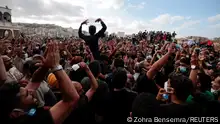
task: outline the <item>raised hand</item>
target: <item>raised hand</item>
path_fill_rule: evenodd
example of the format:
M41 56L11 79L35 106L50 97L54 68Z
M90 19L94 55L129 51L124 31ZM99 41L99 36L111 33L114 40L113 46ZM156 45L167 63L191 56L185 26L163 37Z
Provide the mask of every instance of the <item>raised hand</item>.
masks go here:
M61 42L59 44L59 48L62 52L65 48L65 44Z
M85 62L81 62L80 61L79 66L86 71L89 71L89 68Z
M166 94L166 90L164 88L160 88L156 98L158 100L165 101L164 97L163 99L163 94Z
M161 54L163 52L161 50L157 50L156 53L157 54Z
M89 47L87 45L85 48L86 52L90 54L91 52Z
M41 57L41 63L36 64L39 66L42 66L48 68L53 68L58 66L59 64L60 59L59 48L58 44L56 42L52 42L48 44L48 47L46 51L47 51L46 56L46 58L42 57L41 55L40 59Z
M173 43L169 45L168 49L168 53L172 54L176 52L175 45L175 43Z
M88 19L84 21L80 24L82 25L86 24L86 26L89 22L88 23Z
M191 62L190 60L191 64L192 65L198 65L198 57L195 51L194 51L191 57Z
M122 47L122 42L121 42L117 44L116 49L118 49Z
M103 20L101 18L97 18L99 19L95 20L95 22L101 22Z

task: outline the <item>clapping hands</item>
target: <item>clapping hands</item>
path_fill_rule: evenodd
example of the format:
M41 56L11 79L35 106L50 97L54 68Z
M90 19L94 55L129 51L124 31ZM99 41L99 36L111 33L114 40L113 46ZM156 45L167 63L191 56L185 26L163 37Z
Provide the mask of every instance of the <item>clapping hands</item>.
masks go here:
M48 44L45 57L40 56L42 57L40 57L41 61L41 63L38 63L37 66L39 66L49 68L53 68L58 66L60 61L60 58L59 47L58 43L54 42L52 42Z

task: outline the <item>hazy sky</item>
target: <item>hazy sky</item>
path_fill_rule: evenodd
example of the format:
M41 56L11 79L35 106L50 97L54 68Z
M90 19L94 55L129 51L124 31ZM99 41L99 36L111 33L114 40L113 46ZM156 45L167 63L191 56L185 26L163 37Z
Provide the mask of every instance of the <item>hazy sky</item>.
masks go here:
M123 31L129 34L132 33L137 32L140 30L153 30L176 31L179 37L192 35L195 36L205 36L210 38L220 36L220 0L0 0L0 6L8 5L8 7L12 9L13 22L41 23L46 23L55 24L66 27L71 27L75 29L79 27L80 23L84 20L88 18L90 19L90 24L94 24L100 28L99 24L94 23L95 19L100 17L105 21L108 27L108 32L114 32ZM87 26L84 27L86 31Z

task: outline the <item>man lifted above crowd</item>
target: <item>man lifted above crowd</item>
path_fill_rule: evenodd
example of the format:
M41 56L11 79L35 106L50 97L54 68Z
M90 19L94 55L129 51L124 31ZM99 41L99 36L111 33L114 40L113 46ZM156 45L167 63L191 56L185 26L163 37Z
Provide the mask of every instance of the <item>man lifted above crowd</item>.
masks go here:
M107 27L103 21L100 18L95 21L96 22L101 22L102 28L97 34L96 31L96 27L94 25L90 25L89 28L89 30L90 36L87 36L82 33L82 25L87 24L88 24L88 20L85 20L85 21L81 23L78 34L80 38L82 38L86 43L89 47L93 55L94 59L99 60L100 55L99 48L98 44L99 38L103 36L105 31L106 31Z

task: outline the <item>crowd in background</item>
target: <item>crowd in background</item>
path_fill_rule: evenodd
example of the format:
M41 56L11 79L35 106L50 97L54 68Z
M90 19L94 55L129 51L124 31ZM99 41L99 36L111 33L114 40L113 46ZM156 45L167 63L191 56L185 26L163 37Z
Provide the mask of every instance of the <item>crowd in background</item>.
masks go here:
M95 21L100 22L102 26L101 30L97 32L95 26L89 26L89 36L82 33L82 26L88 23L87 20L82 23L79 29L79 38L60 39L54 38L47 38L35 40L28 38L23 35L18 39L8 40L1 40L0 45L0 112L1 123L19 124L60 123L68 124L89 123L99 123L103 124L122 123L127 123L127 117L161 117L165 118L162 122L167 122L172 117L216 117L212 122L218 122L220 106L220 51L216 50L212 43L201 43L189 44L185 42L179 43L175 40L175 32L172 33L159 31L140 32L131 38L119 38L112 36L104 37L104 33L108 28L100 18Z

